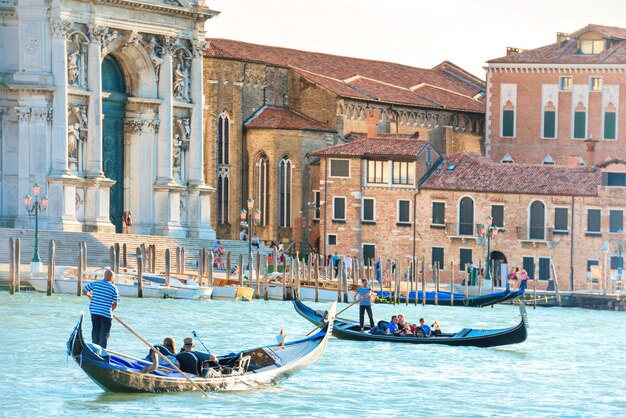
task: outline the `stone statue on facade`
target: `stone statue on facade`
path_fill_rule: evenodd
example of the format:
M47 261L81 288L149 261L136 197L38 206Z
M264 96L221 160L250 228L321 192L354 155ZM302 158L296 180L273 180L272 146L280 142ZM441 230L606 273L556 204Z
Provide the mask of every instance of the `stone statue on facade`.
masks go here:
M69 51L67 58L68 84L75 85L86 87L87 76L86 71L87 64L86 51L85 47L88 43L87 38L81 32L77 31L70 35L68 43L68 47Z
M186 81L187 75L181 64L179 63L174 71L173 93L174 97L181 99L186 99L185 95L186 85Z
M159 80L159 71L160 67L163 62L163 58L159 57L158 50L158 45L155 37L152 36L144 46L153 65L155 71L156 79Z

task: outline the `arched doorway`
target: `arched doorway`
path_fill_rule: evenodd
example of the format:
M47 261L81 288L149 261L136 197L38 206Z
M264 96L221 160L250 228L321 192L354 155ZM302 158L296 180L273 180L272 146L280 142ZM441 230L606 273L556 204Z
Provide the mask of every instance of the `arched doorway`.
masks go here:
M109 208L110 220L115 226L117 233L122 231L121 224L122 214L124 210L123 182L124 178L124 126L125 106L127 97L123 75L119 65L113 57L107 55L102 62L102 85L103 97L102 103L103 121L102 156L104 176L117 182L111 187Z
M494 282L496 286L502 286L502 280L506 280L506 276L508 267L507 257L501 252L497 251L492 251L491 256L492 267Z
M529 238L532 240L545 240L545 205L540 201L534 201L531 205L530 209L529 232Z
M473 200L469 197L465 197L460 200L459 217L459 235L466 236L474 236L474 204Z

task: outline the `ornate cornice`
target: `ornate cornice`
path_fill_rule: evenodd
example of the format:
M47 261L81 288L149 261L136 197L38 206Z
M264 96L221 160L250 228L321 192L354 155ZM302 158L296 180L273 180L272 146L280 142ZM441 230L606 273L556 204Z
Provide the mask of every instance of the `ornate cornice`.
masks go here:
M66 20L57 18L50 18L49 20L50 30L52 38L62 38L67 39L69 33L73 25L71 21Z
M209 43L205 41L201 40L194 40L192 41L193 53L193 57L196 58L202 58L203 56L204 50L208 47Z
M185 8L178 6L161 5L129 0L96 0L95 3L108 4L114 4L133 9L138 10L154 11L165 14L182 16L200 21L205 21L219 15L219 11L212 10L206 7L200 6L193 6L189 8Z

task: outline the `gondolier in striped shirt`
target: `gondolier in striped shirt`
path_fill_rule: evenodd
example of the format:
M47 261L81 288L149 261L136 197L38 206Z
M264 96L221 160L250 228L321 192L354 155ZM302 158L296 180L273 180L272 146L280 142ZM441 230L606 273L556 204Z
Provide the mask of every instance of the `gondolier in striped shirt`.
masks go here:
M113 283L113 272L108 268L104 275L104 279L87 284L84 288L84 294L91 299L89 307L92 321L92 342L104 348L107 348L107 342L110 332L112 320L112 313L116 308L119 302L119 294L118 290Z

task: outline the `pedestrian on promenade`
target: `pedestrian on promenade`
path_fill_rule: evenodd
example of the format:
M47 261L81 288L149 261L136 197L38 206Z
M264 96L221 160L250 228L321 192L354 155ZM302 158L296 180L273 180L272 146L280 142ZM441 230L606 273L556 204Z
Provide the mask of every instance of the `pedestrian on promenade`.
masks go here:
M347 280L349 280L351 276L352 270L352 264L353 260L350 255L346 255L345 257L344 255L344 261L345 273Z
M91 299L89 307L92 323L92 343L99 345L103 348L107 348L107 343L110 333L112 318L112 314L118 305L120 299L118 290L113 283L113 272L108 268L104 274L104 279L89 283L84 286L84 294Z

